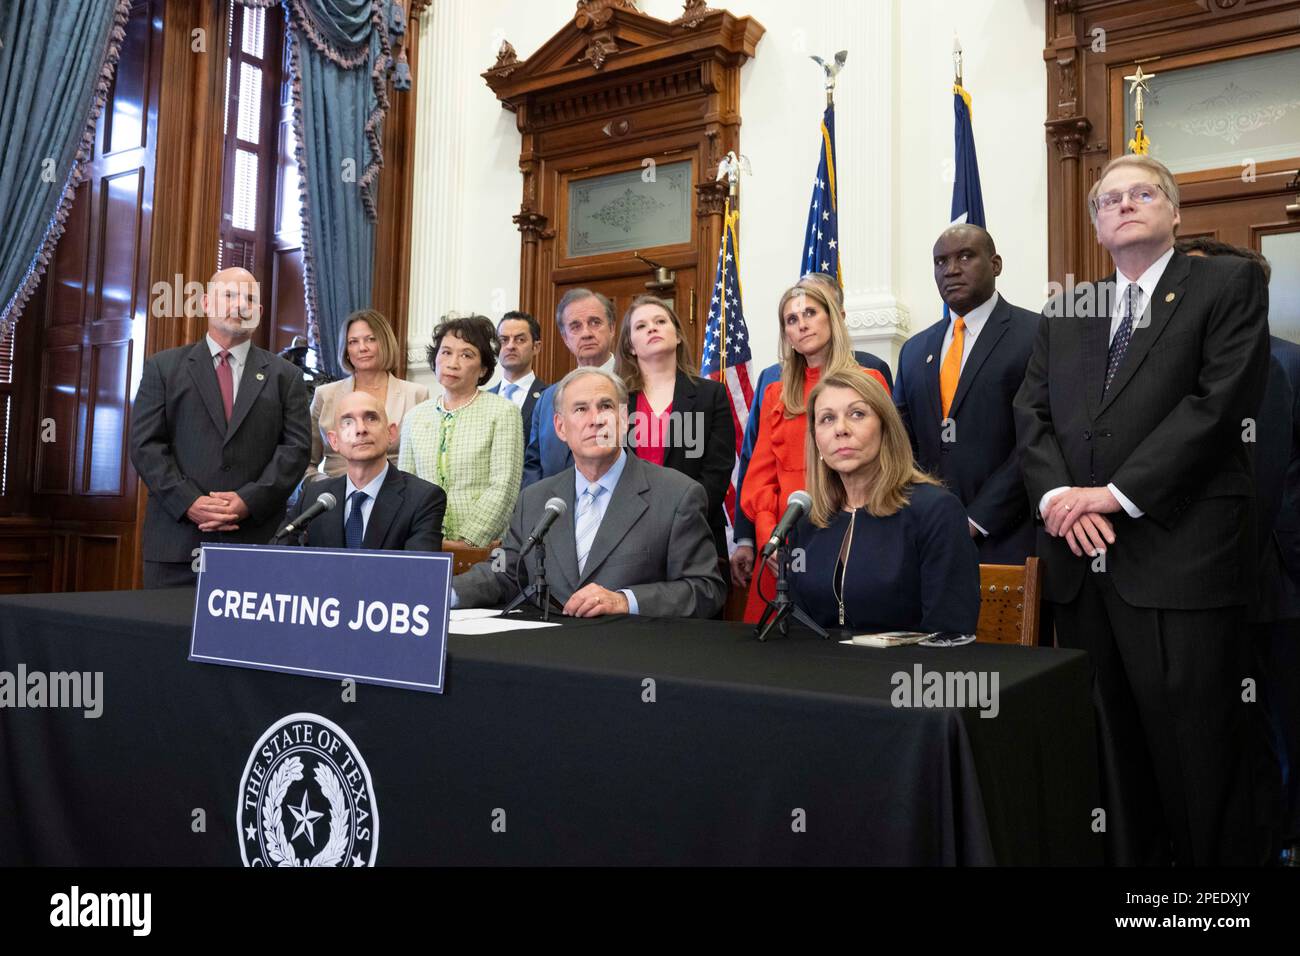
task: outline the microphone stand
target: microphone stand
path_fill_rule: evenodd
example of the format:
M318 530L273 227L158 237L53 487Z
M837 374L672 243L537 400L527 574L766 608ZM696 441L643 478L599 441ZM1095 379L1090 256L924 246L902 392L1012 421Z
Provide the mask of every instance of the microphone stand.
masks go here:
M554 607L556 611L563 611L563 606L551 596L550 589L545 570L546 550L545 539L543 538L537 543L538 561L538 575L511 602L502 612L503 617L527 601L538 607L542 614L542 621L548 622L551 608Z
M760 642L765 642L774 627L778 628L781 636L788 636L789 622L788 618L793 616L795 620L807 627L824 639L828 638L829 634L790 598L787 576L789 560L787 542L783 539L778 546L778 566L776 590L775 596L769 601L755 629L755 635ZM761 564L755 573L761 574Z

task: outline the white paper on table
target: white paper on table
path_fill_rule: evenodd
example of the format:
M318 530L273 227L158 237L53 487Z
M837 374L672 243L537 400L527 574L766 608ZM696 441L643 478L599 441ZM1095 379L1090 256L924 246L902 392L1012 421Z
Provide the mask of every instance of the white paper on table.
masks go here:
M466 609L451 609L449 613L449 620L452 622L472 620L495 617L501 615L501 610L486 608L470 608Z
M525 620L497 618L482 618L458 621L452 620L449 624L449 634L466 636L473 635L481 635L518 630L558 627L559 623Z

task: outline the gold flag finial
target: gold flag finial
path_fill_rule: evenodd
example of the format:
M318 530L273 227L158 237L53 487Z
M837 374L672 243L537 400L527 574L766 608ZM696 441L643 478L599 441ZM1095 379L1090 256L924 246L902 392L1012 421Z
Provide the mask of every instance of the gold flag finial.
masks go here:
M1128 143L1129 151L1137 155L1148 155L1151 144L1144 131L1144 120L1145 94L1150 94L1149 81L1155 78L1156 74L1144 73L1141 64L1137 64L1135 73L1124 77L1130 84L1128 92L1134 96L1134 136Z

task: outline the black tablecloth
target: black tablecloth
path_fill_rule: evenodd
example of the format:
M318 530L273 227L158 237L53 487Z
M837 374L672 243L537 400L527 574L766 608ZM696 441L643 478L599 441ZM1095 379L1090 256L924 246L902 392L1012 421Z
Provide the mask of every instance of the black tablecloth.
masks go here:
M1097 793L1094 735L1085 658L1079 652L984 645L876 650L819 640L803 631L760 645L737 623L627 619L564 622L559 628L450 639L444 696L358 684L355 702L345 702L340 682L188 662L193 590L21 596L0 600L0 671L103 671L103 715L95 720L69 709L0 709L0 864L240 864L236 814L241 778L254 743L278 719L299 711L325 716L348 733L369 766L380 825L376 864L876 864L1099 863L1102 837L1091 828ZM892 707L892 675L919 663L927 670L998 672L1000 713L990 720L972 710ZM646 678L654 680L654 702L646 702Z

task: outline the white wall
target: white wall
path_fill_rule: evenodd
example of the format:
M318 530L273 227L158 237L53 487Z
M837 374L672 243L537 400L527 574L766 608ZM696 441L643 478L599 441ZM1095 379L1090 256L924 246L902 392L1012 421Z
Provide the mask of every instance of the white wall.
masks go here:
M966 50L965 80L974 97L974 121L986 210L1007 267L999 287L1015 302L1033 308L1040 303L1047 273L1045 143L1044 5L1041 0L731 0L726 9L758 19L767 29L754 58L743 68L741 149L751 160L754 175L742 180L741 278L756 360L763 365L776 360L776 298L797 276L824 99L820 69L806 57L850 50L836 95L842 242L846 291L855 295L894 301L911 315L913 332L937 318L940 308L929 265L929 249L949 218L952 149L951 46L955 28ZM521 192L515 115L503 110L478 73L492 65L503 37L526 59L573 14L573 0L437 0L423 20L409 347L413 374L423 366L422 351L438 315L451 309L480 311L494 318L515 305L518 292L520 237L510 217L518 211ZM892 93L864 88L874 48L891 41ZM886 215L857 229L866 242L850 243L846 219L884 186ZM892 37L869 34L859 3L893 7ZM643 12L667 20L681 13L680 0L642 0ZM891 152L869 159L884 183L863 174L869 160L846 149L853 141ZM884 272L870 267L869 255L894 259ZM889 128L868 128L883 115Z
M896 225L902 250L898 295L911 311L913 333L939 319L943 305L936 292L929 256L934 240L950 218L952 182L953 116L951 87L953 30L964 48L964 85L972 96L972 115L987 224L1005 264L998 291L1019 306L1036 310L1042 305L1047 278L1047 152L1044 126L1047 92L1044 59L1046 4L1038 0L907 0L901 4L899 117L900 187Z

